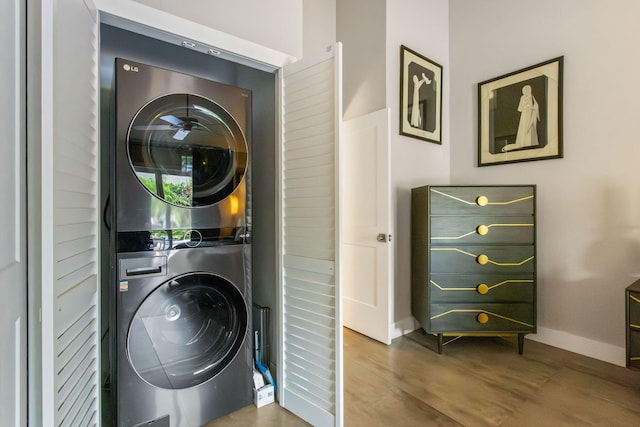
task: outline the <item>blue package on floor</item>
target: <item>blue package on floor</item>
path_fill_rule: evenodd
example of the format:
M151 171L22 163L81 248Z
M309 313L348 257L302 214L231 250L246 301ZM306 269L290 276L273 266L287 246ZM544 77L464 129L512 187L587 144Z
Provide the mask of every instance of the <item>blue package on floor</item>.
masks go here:
M255 364L258 369L262 374L265 378L268 383L272 385L273 385L274 391L275 393L276 389L276 385L270 372L267 366L266 366L261 362L256 360Z

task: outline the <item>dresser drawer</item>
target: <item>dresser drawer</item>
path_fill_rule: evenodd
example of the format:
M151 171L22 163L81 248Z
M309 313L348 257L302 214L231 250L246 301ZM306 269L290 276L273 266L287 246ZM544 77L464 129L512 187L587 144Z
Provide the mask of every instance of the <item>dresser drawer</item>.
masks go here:
M636 368L640 368L640 329L632 328L629 332L629 337L628 362L627 360L628 366Z
M534 214L534 188L529 186L515 187L496 186L478 187L462 187L448 186L446 187L430 187L430 209L429 214L433 215L438 214L492 215Z
M512 244L533 243L535 234L534 219L532 215L514 216L458 216L447 215L443 216L430 216L430 240L432 245L449 244Z
M628 306L629 314L628 312L629 318L629 324L636 325L640 331L640 293L634 292L629 292L629 297Z
M481 275L439 274L432 274L430 282L429 294L432 303L455 302L471 303L476 302L488 303L495 302L522 302L529 303L533 300L535 293L535 283L532 275L513 275L509 276Z
M430 260L430 268L432 273L486 274L533 274L535 265L533 245L519 246L506 245L504 246L435 246L431 247L429 252Z
M429 333L461 333L465 332L476 333L502 333L535 332L535 323L532 304L520 304L432 304L429 321L430 327Z

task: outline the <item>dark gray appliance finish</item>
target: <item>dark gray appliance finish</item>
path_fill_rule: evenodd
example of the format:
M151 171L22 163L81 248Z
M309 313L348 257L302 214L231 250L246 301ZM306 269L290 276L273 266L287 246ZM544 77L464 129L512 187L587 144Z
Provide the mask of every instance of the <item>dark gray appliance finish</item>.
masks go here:
M252 366L251 289L244 275L249 261L249 245L238 244L213 247L202 247L164 251L122 253L118 255L117 336L117 425L121 427L136 425L154 425L153 421L173 427L189 427L198 426L250 404L252 400Z
M251 91L233 86L128 60L116 58L116 124L115 145L116 201L115 205L117 232L183 229L205 229L244 226L246 190L245 177L249 162L248 141L251 137Z
M277 179L275 166L277 157L278 73L240 61L236 62L214 54L207 54L182 46L179 39L174 43L161 38L153 38L143 34L128 26L120 27L102 23L100 27L100 86L101 124L100 128L101 148L101 207L114 201L114 197L109 197L115 187L115 173L113 169L115 150L111 150L115 135L115 58L129 58L136 61L251 90L252 94L252 135L248 142L251 155L250 173L246 175L247 195L246 209L247 223L251 225L252 244L253 302L272 307L277 305L275 284L277 280L276 264L276 200ZM116 236L111 234L105 225L101 240L103 253L114 256L102 256L102 313L115 312L109 308L113 299L111 295L115 278L115 248ZM103 381L105 393L109 393L109 360L116 360L110 356L109 329L110 316L103 315ZM272 337L277 336L275 310L270 311L270 333ZM276 360L276 346L271 346L271 361ZM103 414L108 417L110 411L103 406ZM103 425L112 425L106 417ZM272 372L276 372L276 365L271 365ZM115 217L110 222L115 224Z
M242 61L236 62L222 56L207 54L182 46L179 39L175 44L162 38L156 39L140 33L128 26L122 27L101 23L100 28L100 53L101 125L100 129L101 147L101 204L104 208L105 220L101 242L104 262L102 266L102 316L103 328L102 363L103 403L101 416L103 425L115 425L116 405L116 377L115 318L117 296L116 283L116 258L118 238L113 206L115 202L115 150L113 150L115 138L115 58L128 58L151 65L250 90L252 94L251 136L246 135L251 155L250 172L245 175L247 198L245 212L248 224L252 225L251 266L253 281L251 296L253 301L265 306L275 306L276 258L275 244L276 240L275 211L277 180L275 165L277 154L277 97L278 73ZM154 249L191 245L186 242L184 233L194 230L181 230L179 237L172 229L173 236L163 240L163 231L153 231ZM201 247L216 236L216 229L197 228L204 238ZM271 336L276 336L275 313L272 309L270 320ZM165 427L171 426L166 420L158 418L155 423L142 425ZM275 346L271 346L271 360L275 360ZM231 233L225 233L224 243L228 243ZM175 245L162 245L157 242L173 242ZM276 370L272 364L272 373Z

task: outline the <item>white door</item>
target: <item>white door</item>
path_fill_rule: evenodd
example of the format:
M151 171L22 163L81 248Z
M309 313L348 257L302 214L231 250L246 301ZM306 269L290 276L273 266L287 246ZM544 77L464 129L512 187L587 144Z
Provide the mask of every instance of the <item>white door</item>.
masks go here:
M0 369L0 424L17 427L26 425L27 362L26 339L27 318L26 231L26 183L25 86L26 82L25 53L25 30L26 26L25 9L26 0L3 0L0 4L0 74L0 126L3 136L0 142L0 184L2 188L2 202L0 206L0 223L2 227L2 243L0 247L0 339L3 348Z
M345 326L386 344L391 342L393 291L392 283L393 272L390 204L389 147L389 108L343 122L342 158L343 174L342 184L343 194L342 204L343 218L343 313Z
M33 287L40 286L42 314L40 349L30 348L30 353L41 351L41 390L30 389L30 394L41 397L40 407L30 413L30 425L70 427L99 425L100 411L99 345L100 341L98 286L99 250L99 223L102 212L97 195L99 190L98 101L99 97L98 58L98 15L87 2L75 0L40 0L40 12L41 50L30 53L39 56L30 72L39 73L40 89L39 123L40 163L35 163L31 174L38 175L41 194L40 207L29 205L29 213L41 229L40 235L30 240L39 250L40 262L30 268L39 270ZM30 122L29 129L36 128L36 124Z
M280 156L281 192L279 217L282 231L280 246L281 293L280 298L280 362L278 368L279 401L282 406L315 426L342 426L342 350L340 226L340 169L339 146L341 107L341 45L337 44L319 57L304 59L286 67L282 70L283 138Z

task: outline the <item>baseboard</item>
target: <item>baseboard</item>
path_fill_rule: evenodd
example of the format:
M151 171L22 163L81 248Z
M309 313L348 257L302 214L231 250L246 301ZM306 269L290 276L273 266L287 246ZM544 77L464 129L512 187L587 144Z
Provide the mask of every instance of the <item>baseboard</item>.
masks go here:
M565 332L546 328L538 327L536 334L528 334L526 337L531 340L559 348L620 366L626 366L626 356L625 348L593 340Z
M394 339L411 332L419 328L420 327L416 320L411 316L398 322L395 322L391 327L391 339Z

